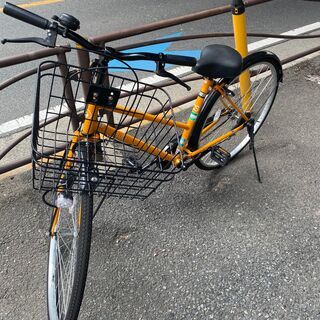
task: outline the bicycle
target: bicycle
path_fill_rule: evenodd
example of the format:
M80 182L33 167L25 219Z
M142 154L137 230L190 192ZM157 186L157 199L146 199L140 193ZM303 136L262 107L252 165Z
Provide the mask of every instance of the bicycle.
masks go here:
M256 52L243 59L233 48L220 45L212 45L204 48L199 59L184 56L146 53L123 53L112 48L94 45L75 32L81 23L71 15L54 16L51 21L7 2L2 12L17 19L47 31L46 39L38 38L4 39L1 43L12 42L18 43L31 42L54 48L58 34L78 44L77 50L86 50L98 56L88 68L63 64L54 61L42 63L39 67L32 141L33 167L33 188L45 191L43 200L53 208L49 232L50 243L48 265L48 315L50 319L77 319L82 301L87 274L90 250L93 217L99 209L106 197L111 196L144 199L157 189L161 183L171 180L175 174L195 164L201 169L210 170L225 166L249 144L254 152L254 137L264 122L273 104L282 76L282 68L277 56L269 52ZM137 72L124 61L149 60L155 62L157 75L169 78L188 89L188 85L165 69L166 64L189 66L204 78L202 85L187 122L176 121L169 95L162 89L139 81ZM121 61L124 71L132 77L111 74L108 65L111 60ZM41 123L39 114L43 102L45 106L45 120ZM49 203L46 196L51 190L54 194L54 203ZM94 211L93 196L101 196L100 201ZM84 98L80 96L80 84L88 92ZM62 79L62 85L57 83L57 79Z

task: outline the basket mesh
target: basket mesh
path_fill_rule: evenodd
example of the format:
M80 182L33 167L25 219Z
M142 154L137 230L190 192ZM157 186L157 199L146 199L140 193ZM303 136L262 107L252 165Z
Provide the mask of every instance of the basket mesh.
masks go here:
M174 166L170 162L161 160L158 152L151 154L147 152L156 149L169 151L173 155L181 159L181 155L176 149L178 138L170 98L164 90L137 81L135 72L124 76L106 74L104 69L84 69L74 66L50 62L51 68L46 70L48 63L42 64L39 69L36 101L34 116L33 139L33 174L34 188L42 190L56 190L62 186L66 190L77 192L84 190L100 195L136 198L143 199L150 195L162 182L171 180L180 169ZM102 89L110 95L110 91L119 95L117 103L112 106L105 106L98 119L99 123L113 129L114 133L107 137L97 132L89 137L83 137L76 143L70 143L77 134L73 127L81 131L81 123L87 110L87 101L90 91L99 76L104 78ZM155 114L161 123L139 119L133 116L148 113ZM134 147L125 143L123 138L129 136L142 141ZM88 97L83 97L83 88L89 90ZM121 132L122 139L116 138L115 132ZM76 117L80 124L76 128ZM120 112L114 111L126 107Z

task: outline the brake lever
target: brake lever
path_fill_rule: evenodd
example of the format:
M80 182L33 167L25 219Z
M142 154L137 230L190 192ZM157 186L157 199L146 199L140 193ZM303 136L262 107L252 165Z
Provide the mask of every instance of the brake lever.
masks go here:
M1 40L2 45L3 44L10 43L36 43L43 46L47 46L47 42L43 39L38 37L27 37L27 38L9 39L5 39Z
M179 78L173 74L171 73L170 73L164 69L165 63L158 61L157 63L156 74L161 77L165 77L169 78L173 80L179 84L184 87L189 91L191 90L191 87L185 83Z
M57 32L57 26L58 26L56 22L52 22L47 32L47 36L45 39L38 37L32 37L13 39L5 39L1 40L2 45L3 44L10 43L36 43L43 46L48 47L54 48L56 44Z

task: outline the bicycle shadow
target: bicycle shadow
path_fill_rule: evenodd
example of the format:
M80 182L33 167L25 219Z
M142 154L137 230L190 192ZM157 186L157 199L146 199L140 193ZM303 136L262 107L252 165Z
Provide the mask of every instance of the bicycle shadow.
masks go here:
M271 226L278 206L269 199L287 186L279 170L288 154L288 149L293 158L295 151L290 140L280 140L275 144L263 142L257 148L263 183L257 181L253 159L250 150L246 149L224 168L212 171L202 171L195 167L189 168L187 172L180 172L172 182L163 185L145 201L121 201L112 198L103 206L94 224L91 262L95 265L89 270L87 292L83 309L90 316L103 313L110 319L117 309L122 315L150 313L155 308L159 319L179 318L180 314L159 313L162 305L167 305L170 310L177 310L171 303L172 296L187 305L191 303L184 291L191 290L198 276L189 279L190 270L203 270L205 264L210 264L210 268L229 268L224 258L237 247L237 237L241 237L252 229L257 230L263 234L265 225ZM99 312L89 304L93 301L104 301L101 305ZM273 159L272 152L277 152L278 161ZM203 261L196 257L202 249L200 256ZM215 281L211 280L210 286L214 286ZM178 289L179 295L174 296ZM134 305L135 310L130 309Z

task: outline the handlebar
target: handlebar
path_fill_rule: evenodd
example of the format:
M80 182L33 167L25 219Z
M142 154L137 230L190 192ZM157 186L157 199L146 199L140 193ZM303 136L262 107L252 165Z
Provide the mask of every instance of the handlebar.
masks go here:
M64 25L60 25L56 22L52 22L47 19L22 8L6 2L3 9L3 13L24 22L45 30L50 30L79 44L83 47L91 51L95 51L101 53L106 53L114 57L114 58L128 61L137 60L148 60L163 63L167 63L185 66L195 66L196 62L196 58L177 55L165 54L161 53L157 54L145 52L133 53L125 53L117 51L112 48L103 48L92 43L91 43L81 36ZM29 42L27 41L20 41L29 39L28 40L32 39L36 40L40 38L26 38L16 42ZM46 41L39 41L32 41L48 46ZM1 42L15 42L14 40L6 40L6 39ZM48 32L48 35L52 36L52 33ZM53 45L54 46L55 42L54 40Z
M56 24L45 18L31 12L25 9L19 7L8 2L6 2L3 8L3 13L21 21L42 29L47 30L54 27L57 34L61 35L79 44L85 48L89 50L98 51L102 51L104 49L91 43L76 33L63 27Z
M166 58L166 62L172 64L177 65L188 66L192 67L196 65L197 61L196 58L192 57L184 56L179 55L167 54L165 60Z
M42 17L29 11L19 7L7 2L4 6L3 9L3 13L4 13L12 17L34 26L45 30L49 28L50 24L49 20Z
M193 57L184 56L168 54L162 54L164 53L156 54L147 52L129 53L116 52L117 57L120 59L128 61L143 60L147 60L151 61L167 63L172 64L184 66L194 66L196 63L196 59Z

